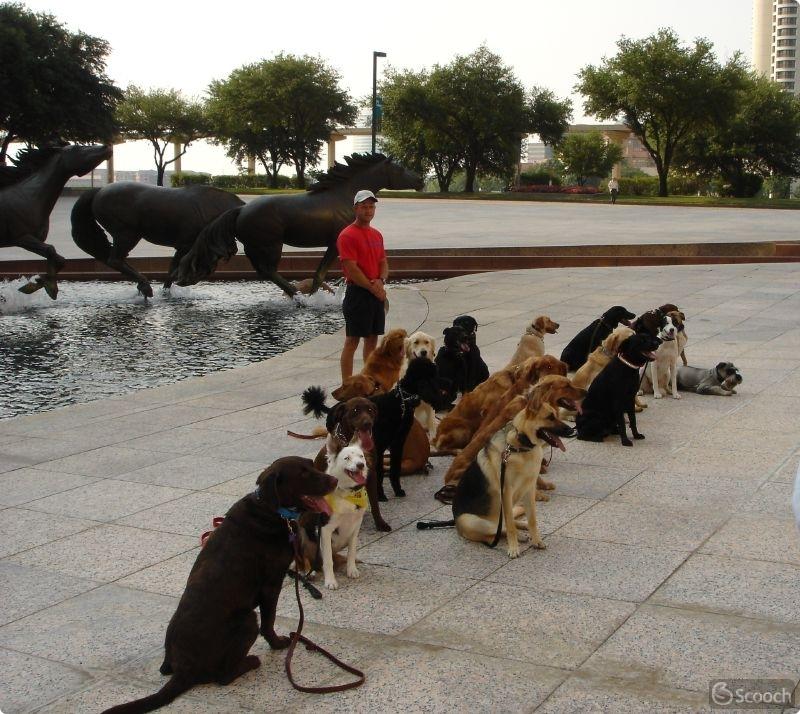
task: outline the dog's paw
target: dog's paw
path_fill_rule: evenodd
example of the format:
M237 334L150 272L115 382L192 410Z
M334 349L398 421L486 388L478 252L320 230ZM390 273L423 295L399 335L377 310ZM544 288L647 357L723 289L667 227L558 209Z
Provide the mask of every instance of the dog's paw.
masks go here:
M347 576L347 577L355 579L360 577L360 573L357 567L353 566L352 568L348 567L346 572Z
M518 540L522 542L528 542L531 540L531 536L529 532L526 530L522 530L522 529L518 531Z
M519 555L519 546L518 542L513 544L509 544L507 552L510 558L517 558Z
M676 392L672 395L674 399L681 399L681 395Z
M339 585L335 578L331 578L333 579L327 580L325 582L325 587L330 590L333 590L338 589Z
M638 440L642 440L646 438L645 437L643 434L637 432L633 435L634 439Z
M534 548L539 550L543 550L547 548L546 544L540 538L532 540L532 544Z
M384 494L379 494L378 497L378 501L381 502L388 502L388 499L386 495Z
M541 478L537 480L537 488L547 490L555 490L555 484L552 482Z
M547 494L537 490L535 498L538 501L547 502L550 500L550 496Z
M660 393L654 393L654 398L657 399L661 399L663 395L659 392Z
M395 492L395 496L398 497L405 497L406 495L406 493L402 488L396 491Z
M270 648L276 650L285 649L289 647L291 641L290 637L286 636L278 636L276 633L271 636L265 636L265 640L266 639Z
M391 526L387 523L382 520L375 522L375 527L377 531L385 532L389 532L392 530Z
M633 442L631 440L627 439L622 439L624 440L621 440L622 445L627 447L631 447L633 446Z

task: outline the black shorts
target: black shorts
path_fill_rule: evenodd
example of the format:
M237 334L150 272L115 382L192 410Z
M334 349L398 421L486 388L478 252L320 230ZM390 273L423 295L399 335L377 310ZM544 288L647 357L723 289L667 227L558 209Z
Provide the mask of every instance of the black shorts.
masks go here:
M384 303L367 290L354 284L348 284L342 306L345 321L346 333L347 337L366 337L383 334L385 327L385 316Z

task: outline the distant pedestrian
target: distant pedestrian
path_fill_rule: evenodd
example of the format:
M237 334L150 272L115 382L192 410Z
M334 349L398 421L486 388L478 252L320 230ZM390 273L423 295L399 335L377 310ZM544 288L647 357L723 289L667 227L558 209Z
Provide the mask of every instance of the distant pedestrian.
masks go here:
M617 197L619 193L619 183L616 178L612 177L608 183L608 189L610 193L612 205L616 203Z
M355 214L355 221L343 229L337 238L337 248L347 285L343 305L346 333L345 342L340 359L342 381L352 375L354 355L362 338L364 338L363 353L364 363L377 344L378 338L385 331L385 308L386 294L384 286L389 270L381 233L370 225L375 215L377 199L370 190L362 190L355 193L353 209Z

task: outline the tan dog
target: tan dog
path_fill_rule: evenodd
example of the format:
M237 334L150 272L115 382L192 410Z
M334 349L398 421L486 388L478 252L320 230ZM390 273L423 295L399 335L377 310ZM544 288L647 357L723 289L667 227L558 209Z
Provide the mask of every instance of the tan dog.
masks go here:
M575 430L557 418L558 399L553 397L562 390L553 388L555 381L564 380L567 390L582 396L582 392L571 387L565 377L552 376L544 379L533 389L530 398L518 397L508 406L517 410L511 422L503 425L493 433L463 476L453 500L453 512L456 529L461 536L472 541L493 543L499 527L506 536L509 557L516 558L519 554L519 529L526 531L534 547L540 549L546 548L539 532L536 513L537 481L545 443L563 449L559 436L571 436ZM504 468L505 472L501 489L501 472Z
M518 364L531 357L540 357L545 354L544 335L556 333L560 325L544 315L540 315L534 319L532 323L527 327L525 333L521 338L515 352L507 366L512 366Z
M334 398L340 401L357 396L372 396L361 392L354 394L350 390L351 383L363 375L373 380L375 384L379 385L381 391L386 392L390 391L398 381L405 354L405 340L408 333L403 329L394 329L385 334L380 343L368 357L359 376L355 375L344 380L340 388L332 392ZM376 389L373 393L377 393Z
M500 408L515 396L524 392L541 378L553 374L566 375L566 365L553 356L547 355L539 358L530 358L522 363L496 372L472 391L464 395L451 412L443 418L438 427L434 441L435 447L441 451L451 451L466 446L485 418L492 410Z
M408 362L415 357L425 358L433 362L436 354L435 341L433 337L418 330L405 339L405 357L401 371L401 377L405 372ZM427 432L429 441L433 438L436 431L437 422L433 406L423 401L415 410L415 417Z
M478 454L493 435L513 418L526 401L526 395L517 395L491 411L467 445L454 459L445 475L445 487L438 493L443 495L438 499L445 501L450 492L454 493L455 487L470 464L476 459ZM562 375L551 375L541 378L534 387L549 403L572 410L576 409L576 403L584 397L585 391L574 388L568 378ZM552 490L554 486L540 477L538 481L539 489ZM567 364L561 363L565 373ZM540 473L540 464L536 473ZM545 496L539 500L548 500Z
M585 364L579 368L572 379L573 386L577 388L587 390L594 379L618 352L620 344L635 332L627 326L621 325L614 329L610 335L589 355ZM561 419L573 420L576 412L561 408L560 415Z

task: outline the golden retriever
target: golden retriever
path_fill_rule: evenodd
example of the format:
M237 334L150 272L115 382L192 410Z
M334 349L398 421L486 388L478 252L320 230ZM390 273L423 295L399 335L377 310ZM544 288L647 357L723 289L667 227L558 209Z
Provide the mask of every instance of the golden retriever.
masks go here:
M556 333L560 325L552 320L546 315L540 315L533 320L527 327L519 342L515 352L507 366L512 366L518 364L531 357L540 357L545 354L544 335Z
M357 395L352 393L351 384L361 376L366 376L379 386L382 392L389 392L398 381L405 354L405 340L408 333L403 329L394 329L385 334L379 344L368 357L359 375L355 375L344 380L341 386L331 393L337 400L342 401L355 396L370 396L378 391L365 395L359 387Z
M453 501L453 513L457 532L468 540L493 544L499 528L506 536L509 557L516 558L519 554L519 529L526 531L534 547L540 549L546 548L539 532L536 514L536 491L544 444L564 449L560 436L571 436L575 430L558 419L557 408L564 398L556 398L558 394L569 393L581 398L583 391L572 388L567 377L550 376L539 382L533 389L529 398L517 397L508 406L516 411L511 420L494 431L472 461L459 483ZM501 488L501 471L504 467L505 473Z

